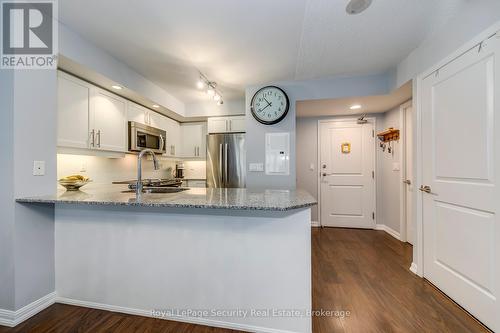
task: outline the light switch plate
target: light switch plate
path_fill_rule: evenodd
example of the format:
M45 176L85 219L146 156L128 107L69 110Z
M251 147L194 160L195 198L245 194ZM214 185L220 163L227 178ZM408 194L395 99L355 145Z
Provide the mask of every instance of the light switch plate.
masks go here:
M44 176L45 174L45 161L34 161L33 166L33 175L36 176Z
M250 163L249 166L249 172L263 172L264 170L264 164L262 163Z

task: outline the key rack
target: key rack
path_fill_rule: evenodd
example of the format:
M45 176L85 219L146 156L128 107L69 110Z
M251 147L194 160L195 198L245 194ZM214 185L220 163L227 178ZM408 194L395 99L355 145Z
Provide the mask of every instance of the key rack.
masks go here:
M399 141L400 131L399 129L395 129L392 127L391 127L386 130L378 133L377 132L377 137L384 143L386 143L392 141Z

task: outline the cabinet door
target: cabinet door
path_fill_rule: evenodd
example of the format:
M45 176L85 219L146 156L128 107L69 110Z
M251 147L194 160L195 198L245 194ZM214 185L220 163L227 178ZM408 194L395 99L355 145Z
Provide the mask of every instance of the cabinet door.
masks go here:
M90 135L89 128L89 110L90 84L61 72L58 72L58 79L58 146L65 147L84 148L88 148Z
M103 150L123 152L127 150L127 104L125 99L99 88L93 88L93 92L91 102L91 126L95 133L95 148Z
M230 117L229 120L229 127L228 131L231 132L245 132L245 116L240 116L236 117Z
M143 107L142 106L132 102L127 102L128 108L128 120L147 125L149 122L149 110Z
M228 131L228 123L227 118L209 118L208 121L208 133L224 133Z
M182 139L182 147L183 145L182 156L185 157L189 157L202 158L206 157L206 138L207 130L206 123L195 123L189 124L190 123L181 125Z
M167 132L167 156L180 156L182 148L180 142L181 144L181 131L180 124L176 121L166 117L168 126L166 130Z

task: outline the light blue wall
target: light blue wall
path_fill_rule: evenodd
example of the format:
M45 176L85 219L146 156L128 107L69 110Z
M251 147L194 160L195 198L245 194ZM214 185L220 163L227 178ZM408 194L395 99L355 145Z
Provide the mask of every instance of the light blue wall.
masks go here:
M247 188L267 188L292 189L296 187L296 102L301 100L337 98L355 96L388 94L393 78L390 73L375 75L351 77L342 77L329 79L270 83L280 87L286 92L290 100L290 107L287 117L278 124L269 126L261 124L254 119L251 113L249 105L252 97L261 86L248 87L246 91L247 163L265 163L265 134L269 132L289 132L291 141L290 176L273 176L267 175L263 172L247 172Z
M0 193L0 210L1 214L0 223L0 309L14 310L15 306L14 293L14 213L13 205L14 189L14 177L13 179L14 165L13 160L14 150L13 141L14 135L13 131L14 77L12 70L0 70L0 106L2 117L0 124L0 139L2 150L0 157L0 182L2 186Z
M396 85L399 86L414 78L419 74L426 70L459 48L484 30L488 28L500 20L500 0L475 0L473 1L465 1L456 16L452 18L420 45L404 60L397 66L397 76Z
M2 189L0 204L2 216L0 220L0 261L1 265L0 276L0 308L13 311L55 291L54 246L54 228L53 207L27 206L15 203L15 198L21 196L52 194L56 191L56 145L57 123L57 85L55 70L29 70L7 71L1 70L2 91L1 102L3 118L1 128L2 149L1 160L2 170L1 175ZM36 177L32 175L33 160L46 161L46 175Z

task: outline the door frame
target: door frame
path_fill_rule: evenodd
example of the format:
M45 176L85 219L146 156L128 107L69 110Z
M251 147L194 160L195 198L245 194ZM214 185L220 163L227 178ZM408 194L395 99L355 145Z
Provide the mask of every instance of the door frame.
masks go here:
M318 201L317 205L318 209L318 221L319 227L323 227L321 220L321 136L320 132L322 123L337 122L344 122L357 121L359 117L334 117L322 119L318 120L317 125L317 164L318 168L317 179L317 189ZM374 221L374 229L377 224L377 219L378 215L377 210L377 184L378 180L377 163L377 140L374 140L374 162L373 169L375 173L374 184L374 190L373 200L375 216ZM373 127L374 135L376 134L376 117L365 117L365 119L372 123Z
M399 116L400 114L400 127L402 130L402 134L400 137L401 144L400 165L400 179L400 199L400 238L399 236L400 241L405 242L407 241L407 214L406 205L407 195L406 186L407 186L404 182L407 178L407 155L408 153L406 147L407 135L406 120L406 109L413 107L413 102L410 100L400 105Z
M417 75L413 82L413 112L414 136L413 149L414 153L413 170L416 188L423 184L423 165L422 126L422 109L421 105L423 80L468 51L490 37L500 33L500 21L497 22L464 44L458 49L420 74ZM414 191L413 204L414 207L413 218L415 225L415 243L413 247L413 261L410 268L412 272L421 277L424 277L423 261L424 263L423 216L423 195L417 190Z

